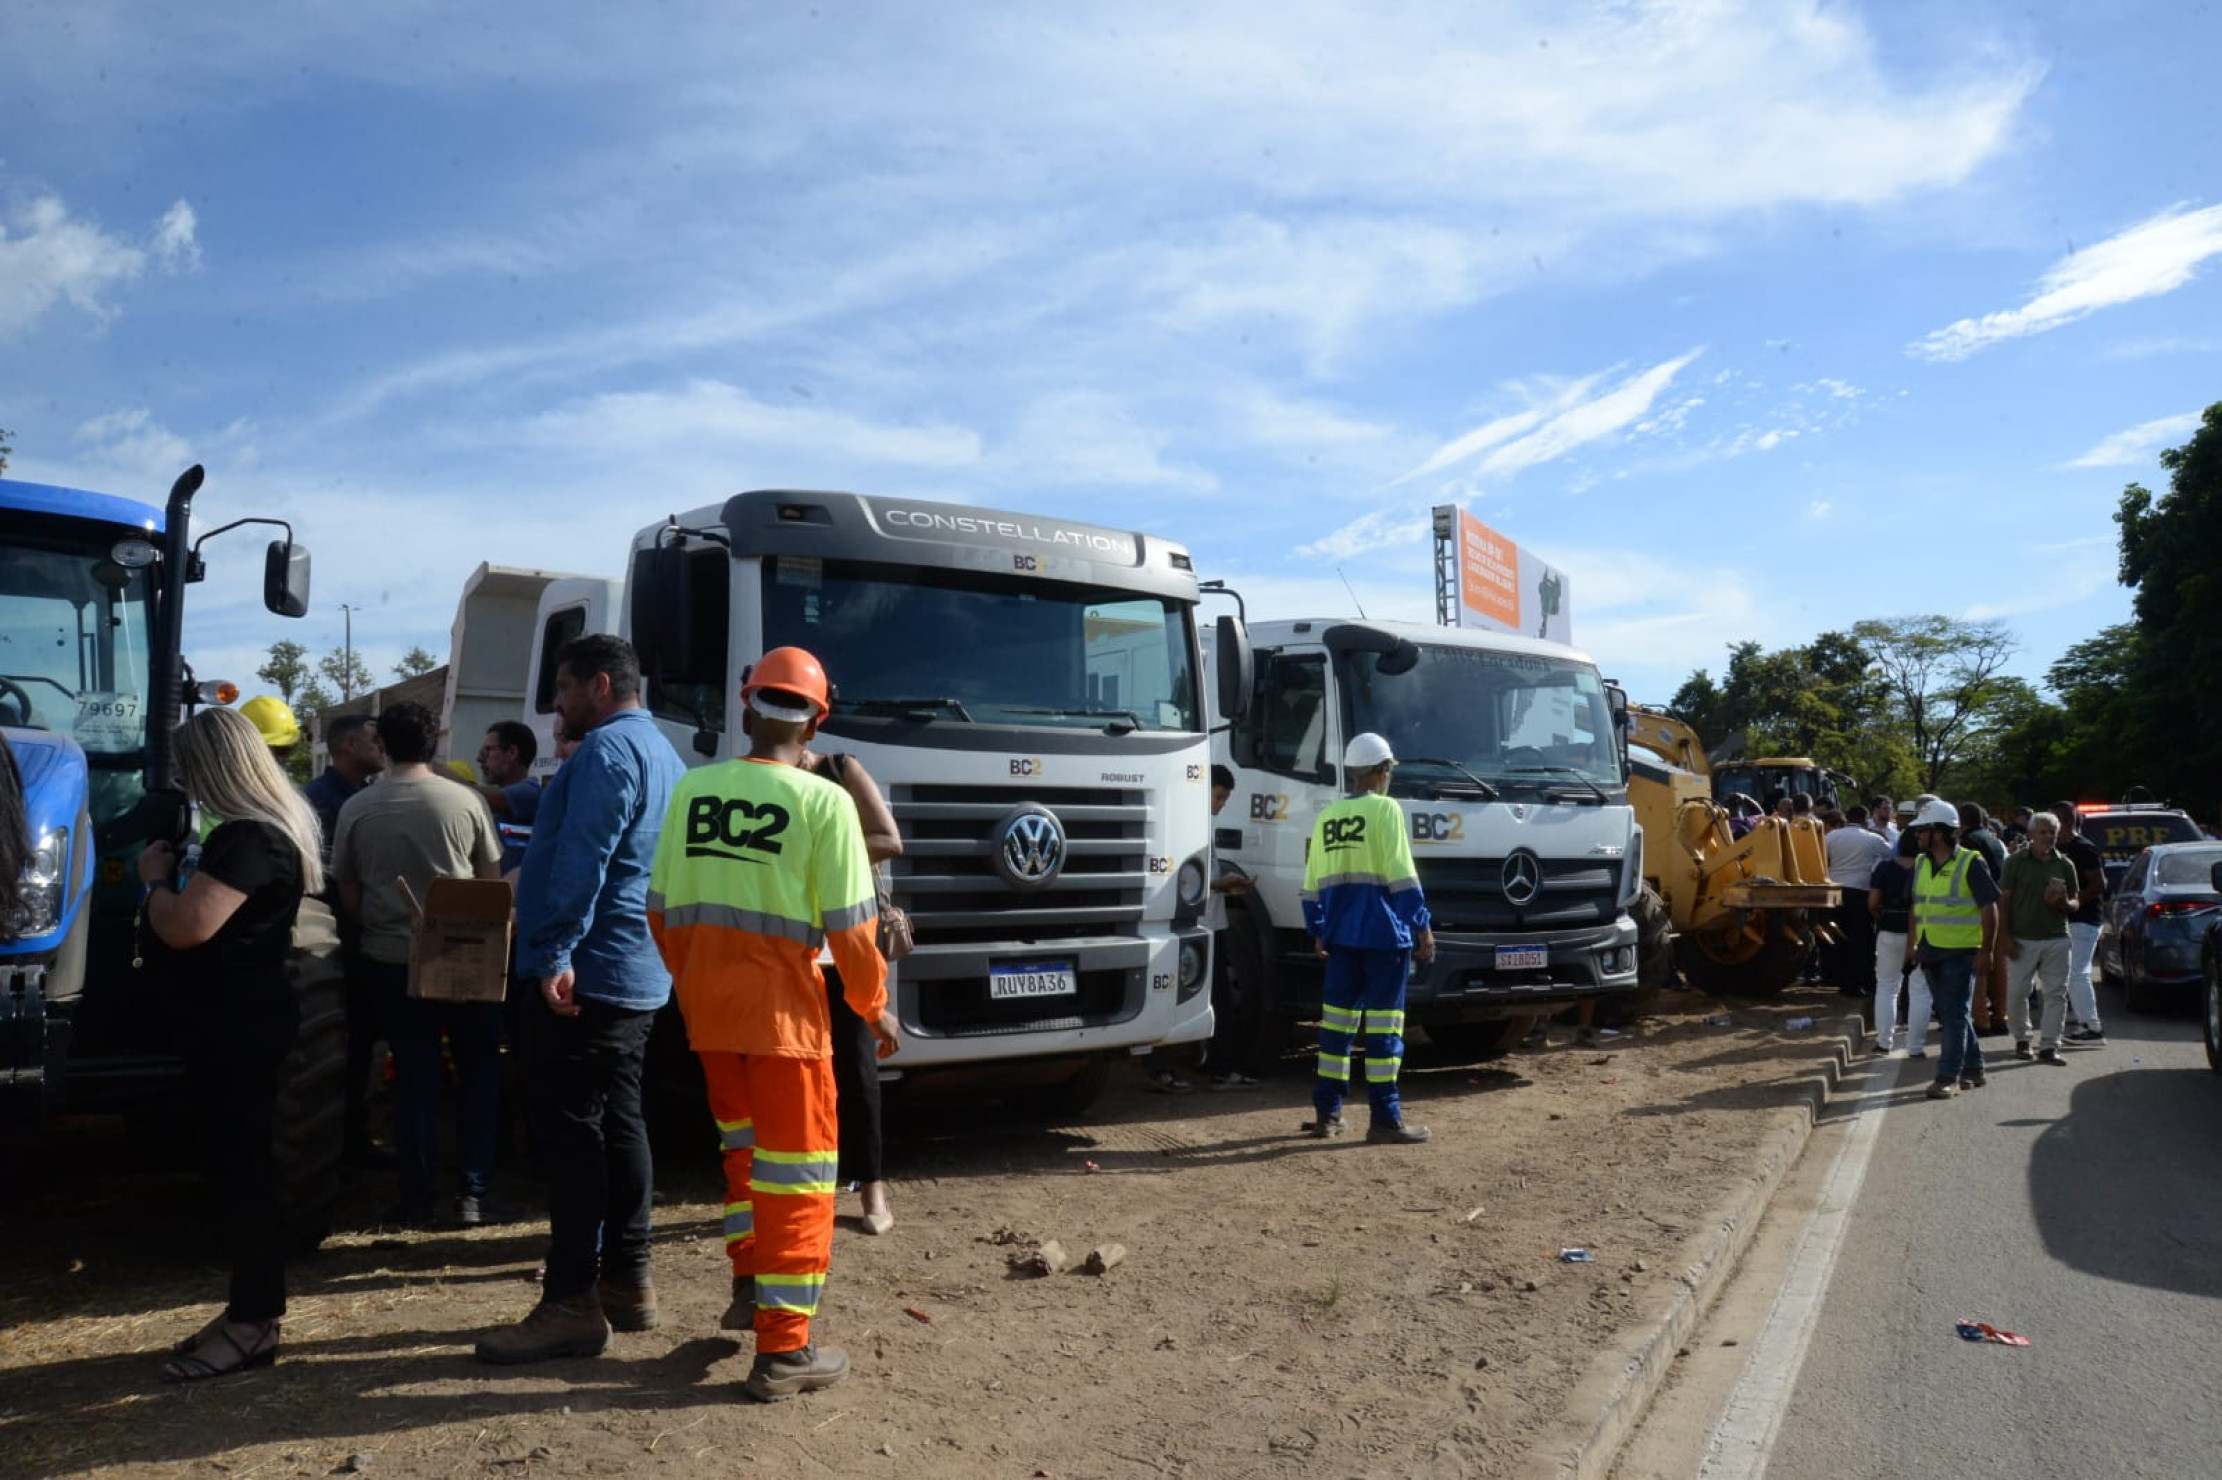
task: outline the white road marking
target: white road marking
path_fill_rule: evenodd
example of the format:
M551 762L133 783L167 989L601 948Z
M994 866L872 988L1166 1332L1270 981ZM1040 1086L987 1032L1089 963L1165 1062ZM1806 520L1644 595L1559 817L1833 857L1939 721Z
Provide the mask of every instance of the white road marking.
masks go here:
M1699 1470L1700 1480L1759 1480L1765 1473L1833 1275L1850 1212L1862 1186L1891 1090L1897 1085L1901 1060L1874 1061L1816 1206L1802 1231L1785 1279L1739 1379L1709 1437L1706 1456Z

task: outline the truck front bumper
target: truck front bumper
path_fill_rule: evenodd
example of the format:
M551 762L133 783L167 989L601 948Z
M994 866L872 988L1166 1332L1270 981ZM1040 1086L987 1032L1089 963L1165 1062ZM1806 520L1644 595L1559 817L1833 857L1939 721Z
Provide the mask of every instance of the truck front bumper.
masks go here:
M1441 1021L1517 1016L1587 999L1636 990L1638 926L1624 915L1612 924L1564 931L1505 933L1436 933L1436 957L1431 963L1413 965L1407 992L1407 1007ZM1541 948L1546 956L1542 966L1500 965L1500 952Z

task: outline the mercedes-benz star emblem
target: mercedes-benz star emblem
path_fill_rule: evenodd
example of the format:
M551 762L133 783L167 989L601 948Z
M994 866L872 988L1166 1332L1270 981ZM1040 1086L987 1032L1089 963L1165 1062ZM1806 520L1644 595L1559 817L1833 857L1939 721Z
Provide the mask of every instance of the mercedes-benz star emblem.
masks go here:
M1062 825L1053 813L1035 804L1017 808L1000 823L993 856L997 870L1010 885L1020 890L1037 890L1048 886L1059 874L1065 857L1066 841Z
M1523 907L1532 902L1540 891L1542 876L1539 860L1534 854L1525 850L1518 850L1508 856L1503 866L1501 878L1503 891L1507 901L1516 907Z

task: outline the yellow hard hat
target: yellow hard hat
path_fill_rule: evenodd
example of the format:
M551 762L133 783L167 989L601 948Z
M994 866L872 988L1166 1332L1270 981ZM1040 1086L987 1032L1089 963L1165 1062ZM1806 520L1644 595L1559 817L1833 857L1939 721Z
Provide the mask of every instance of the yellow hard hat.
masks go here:
M284 701L276 696L262 695L249 700L241 706L240 713L252 723L266 744L274 750L283 750L298 744L301 738L301 731L295 715Z
M445 763L449 772L464 782L476 784L479 778L475 768L470 762L461 758L453 758Z

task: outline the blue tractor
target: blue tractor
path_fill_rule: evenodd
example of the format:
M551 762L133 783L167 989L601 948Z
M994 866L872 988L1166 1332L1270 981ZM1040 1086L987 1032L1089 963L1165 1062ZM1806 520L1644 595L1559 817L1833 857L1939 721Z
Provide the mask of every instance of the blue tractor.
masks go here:
M14 1133L36 1129L50 1113L120 1113L147 1130L145 1144L174 1145L184 1066L176 1051L185 1015L196 1008L158 972L135 967L140 849L155 837L186 843L199 824L178 787L169 735L184 714L203 702L229 702L235 688L196 681L181 651L185 588L204 577L200 544L242 524L272 524L286 531L266 552L263 601L272 613L297 618L307 611L310 558L281 520L241 519L191 540L191 503L204 478L197 464L176 481L162 509L101 493L0 478L0 726L23 781L33 847L20 906L0 927L0 1119ZM330 914L305 902L292 969L303 1022L279 1111L280 1148L298 1244L321 1239L337 1187L345 1049L344 995Z

